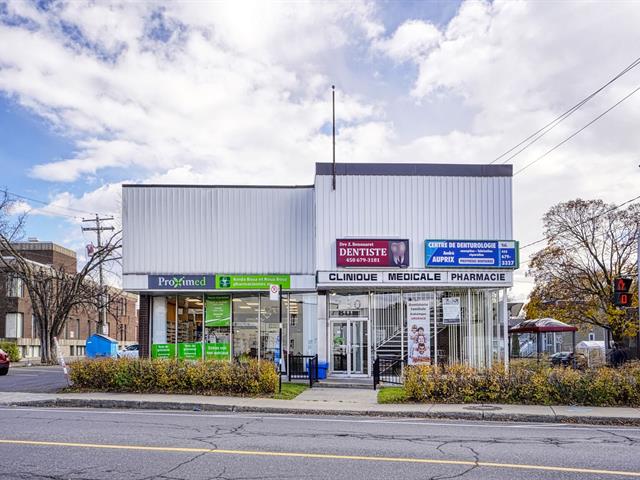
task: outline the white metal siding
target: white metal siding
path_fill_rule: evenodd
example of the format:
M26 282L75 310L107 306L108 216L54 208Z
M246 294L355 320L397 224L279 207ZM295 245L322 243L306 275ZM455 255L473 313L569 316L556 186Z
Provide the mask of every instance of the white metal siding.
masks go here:
M332 270L336 268L335 249L335 238L351 237L362 238L408 238L410 242L411 268L424 268L424 239L512 239L512 202L511 177L395 176L371 175L337 175L336 180L336 191L331 188L331 176L319 174L316 178L315 204L316 214L316 270Z
M174 273L188 274L209 273L269 273L314 274L313 225L313 188L267 188L135 186L123 188L123 274L147 273L151 274Z

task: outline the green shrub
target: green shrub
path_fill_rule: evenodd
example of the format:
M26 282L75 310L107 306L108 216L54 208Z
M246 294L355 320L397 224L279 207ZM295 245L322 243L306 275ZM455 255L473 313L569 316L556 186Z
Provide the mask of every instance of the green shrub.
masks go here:
M640 406L640 363L628 363L620 369L605 367L583 371L566 368L552 368L547 366L519 364L513 366L507 375L501 366L483 370L478 370L462 365L453 365L441 367L427 366L410 366L405 369L405 393L408 401L443 403L504 403L550 405L629 406L635 407Z
M384 387L379 390L377 396L377 400L379 404L390 404L405 403L407 400L407 393L403 387Z
M11 342L0 342L0 349L4 351L8 354L10 362L16 362L20 361L21 357L20 350L16 344Z
M273 363L254 360L241 363L235 363L224 361L200 361L194 362L158 359L116 359L106 358L93 360L86 359L70 364L70 377L75 389L136 393L173 393L210 395L221 394L246 395L262 395L275 393L278 383L277 373Z

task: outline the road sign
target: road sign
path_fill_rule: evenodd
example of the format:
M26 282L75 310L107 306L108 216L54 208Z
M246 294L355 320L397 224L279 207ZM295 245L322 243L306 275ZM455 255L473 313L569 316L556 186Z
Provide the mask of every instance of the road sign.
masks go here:
M280 286L275 284L271 284L269 287L270 296L270 300L273 301L278 301L280 298Z

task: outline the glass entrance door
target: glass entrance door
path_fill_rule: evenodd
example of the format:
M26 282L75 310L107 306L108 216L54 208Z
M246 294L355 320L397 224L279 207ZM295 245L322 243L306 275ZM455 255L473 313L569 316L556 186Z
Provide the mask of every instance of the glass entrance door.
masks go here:
M336 374L357 375L367 375L369 370L368 364L369 358L368 343L368 322L366 318L351 318L347 319L334 319L330 320L331 341L331 371Z

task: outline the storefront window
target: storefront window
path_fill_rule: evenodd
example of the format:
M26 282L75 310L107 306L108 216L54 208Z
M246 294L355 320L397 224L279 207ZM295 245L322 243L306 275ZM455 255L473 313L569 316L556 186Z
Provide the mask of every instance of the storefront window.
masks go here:
M289 301L289 312L288 349L290 353L297 355L315 355L317 352L317 296L314 292L304 294L291 294Z
M271 301L268 295L262 295L260 301L260 353L261 359L279 363L280 357L280 310L279 301ZM283 324L286 325L287 311L283 308L286 303L286 294L284 294L285 298L282 299L283 309L282 313L283 317Z
M231 300L230 296L207 296L206 303L205 338L205 358L217 360L229 360L231 356L230 344L231 338Z
M233 357L239 360L251 358L257 359L259 355L259 344L258 340L259 328L259 309L260 297L257 295L253 296L234 297L232 301L233 323Z
M179 296L177 306L177 337L178 357L186 359L202 359L202 336L203 314L203 302L201 296Z

